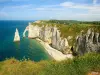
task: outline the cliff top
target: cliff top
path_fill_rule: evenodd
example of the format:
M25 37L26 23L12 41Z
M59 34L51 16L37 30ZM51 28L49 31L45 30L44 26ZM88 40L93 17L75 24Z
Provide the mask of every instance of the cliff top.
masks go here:
M95 31L93 32L97 32L100 33L100 21L90 21L92 22L87 21L83 21L69 20L38 20L40 21L36 21L30 24L35 25L42 26L46 27L44 26L55 26L60 30L61 34L62 37L67 38L72 38L70 41L71 45L75 40L76 36L80 34L82 31L84 34L88 31L87 30L91 28L93 30Z

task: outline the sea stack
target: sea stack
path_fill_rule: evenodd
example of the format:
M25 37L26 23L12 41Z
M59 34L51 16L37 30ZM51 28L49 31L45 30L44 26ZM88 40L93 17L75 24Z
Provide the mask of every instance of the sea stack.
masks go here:
M14 42L20 41L20 38L19 33L17 27L16 30L14 38Z

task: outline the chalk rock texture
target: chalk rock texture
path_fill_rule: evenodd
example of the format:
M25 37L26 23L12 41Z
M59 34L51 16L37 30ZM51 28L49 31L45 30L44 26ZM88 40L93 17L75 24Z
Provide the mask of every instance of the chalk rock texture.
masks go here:
M50 27L52 26L45 25L47 26L42 25L42 27L41 27L37 25L32 25L30 22L29 24L24 31L23 36L24 38L25 36L26 31L28 31L28 37L31 38L39 38L45 42L48 42L46 43L51 44L52 47L56 49L61 51L64 50L65 50L69 47L68 42L66 38L63 38L59 35L61 34L59 30L58 30L56 26Z
M29 25L29 32L28 37L31 38L35 38L39 36L39 27L37 26Z
M23 37L25 37L25 34L27 30L28 32L28 37L30 38L34 38L39 37L40 29L40 27L39 27L35 25L36 26L31 25L31 23L29 23L29 24L26 28L23 33Z
M100 34L96 32L95 32L91 29L89 29L86 34L82 34L81 32L81 34L77 36L76 41L76 51L81 55L86 54L84 53L95 52L100 52Z

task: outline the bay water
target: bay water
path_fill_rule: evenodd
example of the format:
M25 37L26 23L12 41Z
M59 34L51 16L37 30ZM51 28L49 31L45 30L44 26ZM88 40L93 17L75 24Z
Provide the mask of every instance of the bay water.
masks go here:
M26 58L26 59L30 58L28 59L35 61L45 60L49 60L50 58L46 51L45 50L39 42L38 42L34 39L28 39L27 37L23 38L23 33L25 29L29 22L34 22L32 21L26 21L10 20L1 20L0 23L0 61L7 59L5 58L9 58L13 57L19 60ZM21 38L20 42L13 42L15 31L17 27Z

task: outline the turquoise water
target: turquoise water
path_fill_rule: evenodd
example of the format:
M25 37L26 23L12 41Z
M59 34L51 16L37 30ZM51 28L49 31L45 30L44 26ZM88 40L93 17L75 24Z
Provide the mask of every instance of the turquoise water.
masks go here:
M34 39L28 39L27 37L25 38L22 37L23 32L25 28L28 24L28 23L32 21L0 21L0 61L4 60L5 58L9 58L13 57L17 59L29 58L30 59L35 61L46 60L50 59L49 55L47 54L45 50L41 45L41 44ZM15 30L17 28L18 28L20 36L21 36L21 41L19 42L13 42Z

